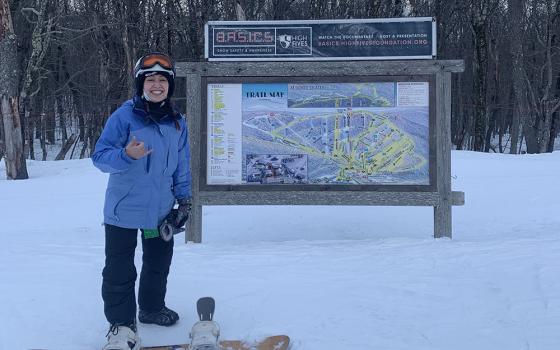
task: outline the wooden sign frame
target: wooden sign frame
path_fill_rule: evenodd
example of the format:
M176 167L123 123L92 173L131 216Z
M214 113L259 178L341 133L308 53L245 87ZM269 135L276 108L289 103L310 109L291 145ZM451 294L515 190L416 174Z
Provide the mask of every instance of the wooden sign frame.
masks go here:
M188 223L186 240L200 243L202 239L202 206L207 205L348 205L389 206L432 206L434 210L434 237L452 237L452 205L464 205L464 192L451 191L451 74L465 70L463 60L405 60L399 61L272 62L177 62L177 76L186 78L186 100L190 142L193 200L192 216ZM422 80L430 81L430 93L435 104L432 108L435 114L430 122L430 172L436 182L430 181L430 186L417 186L385 185L377 186L343 185L339 186L293 185L281 185L275 186L261 185L225 186L207 185L204 160L206 156L205 113L206 81L241 81L245 78L255 82L259 77L269 82L271 78L285 81L292 78L296 81L312 81L315 77L320 81L325 81L325 77L343 77L341 81L348 80L377 81L381 79Z

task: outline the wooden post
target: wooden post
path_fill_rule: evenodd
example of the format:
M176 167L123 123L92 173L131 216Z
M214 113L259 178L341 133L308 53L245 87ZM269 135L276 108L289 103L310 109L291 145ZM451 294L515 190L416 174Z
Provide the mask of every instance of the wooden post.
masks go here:
M201 243L202 223L202 206L200 203L200 193L198 189L200 185L200 179L198 175L200 166L200 144L205 140L201 140L200 119L201 108L200 104L201 98L201 79L200 74L187 74L186 84L187 88L187 119L189 131L189 144L191 152L190 164L191 168L192 188L193 202L191 213L191 217L188 223L187 232L185 236L186 242L191 241L197 243Z
M439 204L434 207L434 237L437 238L445 237L452 238L452 207L451 184L451 81L451 72L438 72L436 75L436 154L437 176L437 190L439 194Z

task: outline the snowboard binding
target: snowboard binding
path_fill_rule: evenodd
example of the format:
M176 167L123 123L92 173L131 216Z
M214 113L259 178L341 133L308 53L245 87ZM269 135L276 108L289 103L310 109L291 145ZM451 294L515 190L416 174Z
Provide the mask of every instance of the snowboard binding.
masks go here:
M215 308L215 302L213 298L209 297L199 298L197 302L197 312L200 320L193 325L190 334L191 341L189 349L196 350L219 350L223 349L219 345L219 340L220 332L219 325L213 321L213 317Z

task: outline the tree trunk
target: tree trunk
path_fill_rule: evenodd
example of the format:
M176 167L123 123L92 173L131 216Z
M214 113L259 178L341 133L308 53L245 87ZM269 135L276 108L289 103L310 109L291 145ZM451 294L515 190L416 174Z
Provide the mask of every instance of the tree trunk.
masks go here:
M47 135L46 128L47 127L46 118L44 111L43 110L40 114L40 123L39 121L40 129L40 144L42 152L42 161L46 161L47 159L48 152L46 148L46 139Z
M486 96L487 62L488 64L487 53L487 49L486 26L485 22L479 18L475 18L474 24L472 24L475 43L474 82L474 95L475 100L474 117L474 151L484 151L485 147L485 138L488 125L488 116Z
M34 138L36 125L35 118L31 118L29 114L30 114L30 110L25 110L25 117L24 117L26 122L27 128L26 137L27 135L27 144L29 156L29 159L34 160L35 160Z
M73 159L74 158L74 154L77 144L78 146L79 141L79 137L77 136L76 135L76 139L72 148L71 154L70 155L70 159Z
M92 129L93 128L92 123L92 119L95 117L89 113L85 118L85 136L82 149L81 150L80 155L80 159L83 159L86 155L87 150L90 149L91 142L93 132Z
M56 127L56 118L54 110L53 111L49 102L47 109L46 107L45 116L45 130L46 140L49 145L55 145L56 141L55 133Z
M547 75L545 93L541 100L542 110L542 120L541 127L539 130L539 153L543 153L547 151L549 144L554 115L555 111L559 108L560 104L559 99L554 97L553 82L553 74L552 51L553 50L552 35L549 35L547 39L546 54L546 77Z
M560 113L556 113L556 115L553 119L550 131L550 136L549 141L546 152L552 153L554 150L555 140L558 133L558 124L560 117L559 118Z
M456 113L454 118L456 125L454 136L455 134L455 144L457 150L462 150L464 147L465 138L467 137L467 129L466 124L467 112L465 111L464 96L461 92L462 82L462 75L458 75L456 81L456 85L459 92L457 94Z
M510 133L511 135L511 139L510 154L516 154L517 152L518 142L520 135L522 117L521 115L522 111L526 114L526 105L524 102L524 86L523 82L524 78L523 68L522 47L521 40L514 40L512 48L513 60L513 85L515 100L513 107L512 125Z
M539 153L538 130L538 126L529 125L527 124L523 124L523 134L525 139L526 145L527 153L532 154L534 154Z
M61 98L57 98L58 102L55 108L58 121L59 121L58 126L61 132L61 138L62 144L66 142L68 138L67 125L67 120L66 118L62 100Z
M65 107L65 98L59 94L55 96L55 114L58 118L59 124L59 128L61 131L61 138L63 144L67 141L68 137L66 126ZM60 86L62 82L63 74L62 63L63 65L63 51L59 44L57 48L58 56L57 64L56 81L56 85Z
M550 148L550 144L551 138L554 133L554 123L555 111L560 107L560 102L547 100L545 103L545 107L543 124L540 130L540 140L539 149L540 153L546 153ZM559 106L553 106L557 104Z
M130 26L136 25L140 20L138 13L138 3L133 1L119 1L117 6L121 23L121 28L120 26L125 61L127 70L126 75L128 92L127 96L132 96L134 93L134 80L132 74L134 67L137 54L137 46L133 30Z
M244 21L246 20L246 16L244 10L238 0L236 3L236 17L237 21Z
M558 29L556 22L559 17L560 5L555 9L550 1L546 1L543 10L544 26L541 26L542 30L542 37L537 37L536 41L542 50L542 56L535 62L538 69L531 74L525 74L525 80L529 93L532 112L531 117L528 121L530 127L526 129L526 138L528 142L528 152L533 153L544 153L550 148L550 142L551 130L553 126L554 113L560 109L560 98L556 96L556 90L554 87L554 76L557 65L555 55L556 36L554 31ZM529 149L529 138L531 138L531 149Z
M404 8L403 1L401 0L394 0L393 9L393 17L403 17Z
M492 144L492 140L495 135L500 132L500 110L499 106L501 102L500 93L501 82L500 77L501 58L498 51L496 40L491 40L491 44L489 46L489 55L492 60L493 65L491 70L492 74L492 85L488 88L490 103L487 102L487 110L488 122L485 140L485 146L484 151L487 152L494 149ZM501 150L501 144L500 147L500 154Z
M3 123L0 122L0 162L4 156L5 152L4 139L4 132Z
M23 115L27 118L38 118L36 102L42 105L46 103L43 96L43 99L37 97L41 89L41 81L45 70L43 64L51 40L53 21L47 13L47 0L39 0L36 4L37 9L27 8L25 12L29 16L36 16L36 20L33 21L33 30L30 38L31 44L27 62L21 78L19 97L20 107ZM50 143L53 144L57 141L55 137L56 123L54 113L49 121L50 126L46 129L42 122L35 121L35 126L47 135ZM28 144L29 152L34 152L33 137L32 130L28 130ZM46 150L41 143L44 159ZM30 158L34 159L34 155ZM43 137L42 142L45 142Z
M56 161L60 160L64 160L66 155L74 143L76 142L77 136L76 134L72 134L68 140L65 143L58 154L55 159Z
M8 0L0 0L0 97L1 113L4 130L4 134L6 173L8 179L27 179L28 175L26 165L24 151L24 145L22 133L22 126L18 107L19 101L17 89L18 85L19 67L17 57L17 44L10 12Z

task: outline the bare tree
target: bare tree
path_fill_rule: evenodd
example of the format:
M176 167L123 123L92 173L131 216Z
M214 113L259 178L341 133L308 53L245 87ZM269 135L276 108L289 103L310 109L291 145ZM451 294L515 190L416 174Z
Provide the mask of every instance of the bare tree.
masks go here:
M17 91L18 83L19 66L17 59L17 45L16 36L14 32L10 9L8 0L0 0L0 97L1 113L4 130L4 142L6 150L5 158L7 179L27 179L28 176L24 153L24 148L22 132L22 126L19 113L19 100Z
M512 42L511 51L513 62L512 72L513 76L513 90L515 101L512 112L511 131L511 138L510 153L514 154L517 153L519 137L520 137L521 115L526 109L524 74L524 65L523 42L525 22L524 0L508 0L509 30L511 42Z
M550 145L551 133L555 136L553 130L553 123L556 113L560 108L560 98L558 89L554 84L560 72L558 55L560 51L557 45L558 35L558 28L560 21L560 2L552 0L534 0L532 17L538 18L532 22L540 24L532 27L535 40L535 53L533 57L533 64L529 67L530 71L525 73L525 81L528 87L529 103L532 112L527 114L523 126L524 135L527 142L527 152L532 153L539 153L546 152Z
M495 4L487 0L477 0L472 3L469 9L470 25L474 42L474 51L473 68L474 82L473 86L474 122L474 145L473 147L475 151L483 151L488 149L485 146L485 137L487 132L489 115L487 105L488 53L489 49L488 44L488 29Z
M4 156L5 152L4 139L5 138L4 136L3 123L0 122L0 162Z
M48 73L44 66L45 57L47 55L52 36L53 18L49 18L47 10L47 0L38 0L36 4L37 8L29 7L22 8L21 11L29 25L33 28L31 39L31 48L23 73L19 100L20 102L20 109L26 121L31 119L36 96L41 90L42 85L41 82L48 77ZM41 146L43 154L43 160L46 160L47 153L46 146L46 139L48 138L50 144L55 144L55 132L56 126L54 112L47 115L40 113L41 117L41 123L28 123L28 126L37 125L41 128ZM33 151L33 139L28 139L30 151Z

